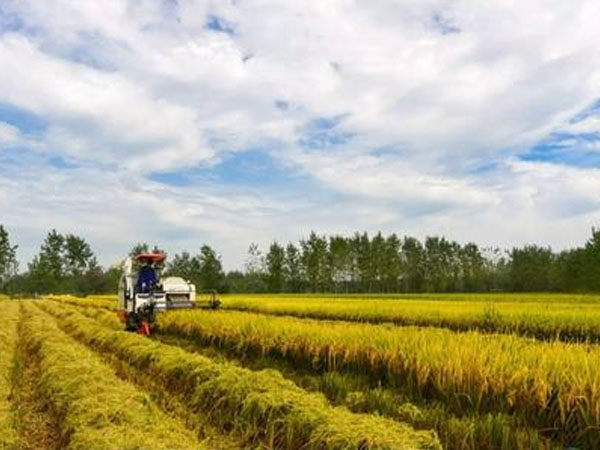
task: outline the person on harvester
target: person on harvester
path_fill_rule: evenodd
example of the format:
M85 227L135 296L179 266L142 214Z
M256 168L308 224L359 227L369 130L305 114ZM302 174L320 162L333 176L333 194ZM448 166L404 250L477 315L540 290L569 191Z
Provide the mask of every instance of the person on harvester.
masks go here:
M152 261L148 259L140 269L138 276L136 289L138 293L150 293L153 289L158 281L156 271L152 265Z

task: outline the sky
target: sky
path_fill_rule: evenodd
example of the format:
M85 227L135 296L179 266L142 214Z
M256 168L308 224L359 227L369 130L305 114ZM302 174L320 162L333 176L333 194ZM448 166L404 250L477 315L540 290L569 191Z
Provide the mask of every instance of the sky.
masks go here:
M381 231L414 236L441 235L463 242L503 247L534 243L559 249L583 244L600 218L600 4L597 0L399 0L393 1L309 0L298 2L267 0L45 0L1 0L0 5L0 221L11 233L23 269L49 230L84 235L104 266L118 261L138 240L159 244L171 254L187 249L194 254L204 242L218 250L227 269L242 268L251 241L266 249L270 241L297 241L314 230L325 234Z

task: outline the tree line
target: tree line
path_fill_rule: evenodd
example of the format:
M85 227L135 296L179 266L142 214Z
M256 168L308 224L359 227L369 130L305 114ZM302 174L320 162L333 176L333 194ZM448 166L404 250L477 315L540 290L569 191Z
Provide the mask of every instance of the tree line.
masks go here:
M171 257L163 269L163 274L180 276L196 284L198 291L213 289L223 292L256 293L401 293L424 292L600 292L600 230L592 229L591 236L583 246L555 253L550 247L530 245L504 250L496 248L482 248L473 242L464 244L435 235L421 240L409 236L357 233L351 236L335 235L326 236L313 232L299 242L283 244L273 241L265 251L251 243L243 270L224 271L221 256L209 245L203 244L195 254L185 251ZM7 230L0 224L0 291L10 294L72 293L82 295L93 293L115 293L121 269L118 263L106 269L100 266L90 245L83 237L50 230L37 253L24 271L18 271L17 254L18 246L11 243ZM142 251L161 249L157 246L139 243L131 247L129 254L135 255Z

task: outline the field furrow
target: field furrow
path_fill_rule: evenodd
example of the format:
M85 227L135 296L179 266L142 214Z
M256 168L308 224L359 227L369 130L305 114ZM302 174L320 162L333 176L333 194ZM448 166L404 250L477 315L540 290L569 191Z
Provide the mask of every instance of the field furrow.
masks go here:
M359 448L364 449L439 448L439 444L433 433L415 430L408 426L392 420L370 415L352 413L341 407L331 407L323 396L304 391L275 371L264 371L256 372L228 364L219 364L203 356L192 354L179 348L151 341L128 333L113 331L82 315L46 302L43 307L60 318L61 325L70 333L98 350L111 352L133 365L154 375L173 390L177 390L188 399L190 407L209 416L214 424L226 429L230 429L245 436L248 442L261 443L273 448L292 449L344 449Z
M284 359L298 367L317 372L338 371L363 374L373 382L409 393L411 398L440 401L456 414L496 412L519 415L523 422L536 429L544 429L546 435L565 444L593 448L600 446L600 436L597 432L600 421L600 373L596 370L600 363L600 348L592 345L539 342L531 339L502 335L483 335L475 332L456 333L446 330L330 322L268 316L250 313L227 312L182 311L161 315L158 322L160 332L199 340L200 344L233 349L253 355Z
M116 377L113 371L88 349L63 333L51 317L26 303L22 331L25 351L38 360L40 377L36 392L38 399L53 416L59 441L56 448L89 450L98 449L200 449L204 447L192 434L178 423L162 413L150 402L147 396Z

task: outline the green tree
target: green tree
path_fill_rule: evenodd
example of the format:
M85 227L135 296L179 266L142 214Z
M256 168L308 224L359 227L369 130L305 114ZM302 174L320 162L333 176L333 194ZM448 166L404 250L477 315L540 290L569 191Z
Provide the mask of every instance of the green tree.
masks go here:
M143 242L139 242L135 244L134 244L129 253L129 257L130 256L134 257L141 253L144 253L149 252L149 246L147 243Z
M283 290L285 281L285 251L283 247L276 242L273 242L270 247L265 259L266 263L267 279L267 286L270 293L278 293Z
M461 263L463 278L463 289L470 292L484 290L485 261L477 245L473 243L467 243L460 251L459 255Z
M18 266L16 258L16 250L19 246L10 244L9 234L2 224L0 226L0 289L4 290L7 282L16 275Z
M402 268L402 280L405 292L420 292L424 290L425 268L425 252L421 243L416 239L412 237L404 237L402 244L401 258Z
M265 292L268 290L266 280L266 264L264 255L256 243L251 243L248 250L248 256L245 264L246 272L246 279L248 292L255 293Z
M61 292L61 285L65 274L64 267L64 246L65 238L53 228L47 235L41 246L39 254L35 256L29 265L30 281L31 290L38 293Z
M197 285L201 284L200 275L200 262L198 257L190 255L187 251L184 251L180 254L176 254L167 264L165 272L165 276L179 276Z
M386 292L398 292L400 289L400 281L402 273L402 258L401 251L402 243L395 233L385 239L384 249L383 251L381 269L380 268L382 289Z
M303 287L303 271L300 252L294 244L290 243L286 246L284 260L284 272L286 275L286 290L296 293L301 292Z
M330 267L328 263L328 239L318 236L314 231L310 233L309 238L300 242L301 254L301 259L308 285L309 285L311 292L324 292L330 284L331 276Z
M200 286L205 290L215 290L222 291L224 284L224 275L220 258L212 248L207 245L203 245L200 250L200 254L198 255L199 269L199 278Z
M555 256L549 248L540 247L536 245L529 245L522 248L513 248L510 254L511 259L510 264L510 269L511 287L513 291L523 292L524 291L533 291L538 292L551 290L553 286L553 265L555 260Z
M331 276L335 292L348 291L352 275L352 261L349 242L344 236L331 236L329 239L329 262L331 270Z
M76 277L80 276L89 270L91 270L97 267L97 261L91 248L84 238L76 236L72 234L67 234L64 239L63 260L64 275Z
M356 233L350 241L350 245L353 261L353 266L357 287L355 288L359 292L372 292L374 287L375 274L371 248L371 242L367 233L360 234Z

